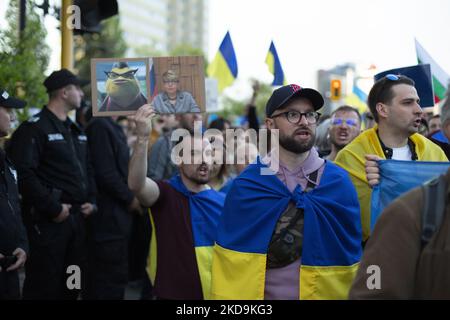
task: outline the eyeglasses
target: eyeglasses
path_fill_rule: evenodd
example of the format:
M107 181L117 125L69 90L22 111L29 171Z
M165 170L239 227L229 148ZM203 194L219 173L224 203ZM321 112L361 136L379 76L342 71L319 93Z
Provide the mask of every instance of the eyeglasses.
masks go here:
M163 83L166 84L176 84L180 81L178 80L163 80Z
M105 70L105 74L109 77L108 78L112 79L116 79L120 77L128 79L132 79L137 71L137 69L136 69L134 70L133 70L123 73L120 74L115 72L106 72Z
M288 121L289 122L293 124L298 124L300 123L303 116L305 116L306 119L309 124L315 124L319 118L321 114L317 112L312 111L303 113L302 112L294 111L289 111L275 115L272 115L271 118L274 118L279 116L284 115Z
M358 123L358 121L354 119L350 118L349 119L337 118L333 118L332 121L332 125L341 125L345 122L348 126L353 127L357 127Z

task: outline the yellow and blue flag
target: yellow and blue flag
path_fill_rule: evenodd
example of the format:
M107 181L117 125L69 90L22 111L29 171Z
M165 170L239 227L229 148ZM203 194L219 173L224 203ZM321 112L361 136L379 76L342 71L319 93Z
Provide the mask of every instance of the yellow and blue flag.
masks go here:
M265 62L268 66L270 72L274 75L274 79L272 83L272 86L279 86L286 85L287 83L277 52L274 44L272 40Z
M360 88L355 84L354 83L352 93L345 98L345 103L356 108L360 113L361 114L367 111L368 110L367 101L367 94Z
M391 160L379 160L380 179L380 183L373 188L371 200L371 231L372 231L379 216L388 205L403 194L416 187L442 174L445 174L450 166L450 162L409 161Z
M176 175L169 180L169 184L177 191L185 196L189 202L189 213L191 220L195 254L204 300L210 299L211 283L211 275L213 248L216 237L217 226L221 215L225 198L224 194L213 189L204 190L197 193L193 193L188 190L182 181L180 175ZM147 273L154 285L158 272L157 268L158 264L157 258L160 253L157 246L156 237L157 230L152 215L150 215L152 230L152 236L150 244L150 253L148 259Z
M220 93L227 87L231 85L237 77L238 71L237 61L234 49L230 35L228 30L219 48L219 50L214 59L208 66L207 71L208 76L218 79L218 89Z
M357 194L347 173L332 163L327 161L319 186L306 194L298 185L292 194L275 175L261 175L261 169L268 167L258 158L256 162L250 165L234 180L226 198L217 233L217 238L214 250L212 268L212 287L211 294L213 299L264 299L267 254L269 245L276 223L291 201L295 203L296 207L304 209L304 237L301 258L299 298L304 299L346 299L354 276L358 267L361 255L361 227Z

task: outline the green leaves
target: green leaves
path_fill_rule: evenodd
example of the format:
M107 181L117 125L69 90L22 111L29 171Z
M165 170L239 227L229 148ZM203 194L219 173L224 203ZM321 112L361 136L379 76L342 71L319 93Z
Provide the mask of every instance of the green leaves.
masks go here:
M13 95L27 101L27 107L18 113L18 118L21 123L28 118L28 109L31 107L41 108L47 101L47 96L45 88L42 83L45 78L45 71L49 63L50 49L45 42L46 32L42 18L35 12L34 5L34 1L27 0L26 21L26 27L22 34L19 34L19 0L11 0L9 6L6 16L8 22L8 26L5 30L0 30L0 86L4 88Z

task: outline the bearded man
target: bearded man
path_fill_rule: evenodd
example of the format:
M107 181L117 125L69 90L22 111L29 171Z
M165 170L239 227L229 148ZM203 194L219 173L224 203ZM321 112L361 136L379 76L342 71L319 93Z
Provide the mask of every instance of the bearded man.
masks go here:
M155 181L150 178L146 177L147 169L148 140L151 130L151 120L155 115L154 109L149 105L143 105L132 118L136 123L137 141L133 150L129 166L128 184L142 205L151 209L152 235L151 246L155 245L155 250L150 250L150 263L147 271L153 284L153 292L157 299L184 300L191 300L210 299L212 249L216 236L216 230L219 218L223 207L224 195L208 186L212 164L211 158L212 148L208 140L200 135L191 134L188 130L184 130L185 134L175 147L181 152L174 158L178 165L179 173L168 180Z
M276 152L251 164L234 180L228 193L219 225L212 266L212 297L216 299L289 299L346 299L361 256L359 207L356 192L347 173L332 163L321 159L314 148L316 124L320 114L316 111L324 105L323 97L315 90L292 84L275 89L266 106L266 125L269 130L279 130L279 159L274 159ZM267 176L267 162L279 162L278 170ZM271 141L273 146L277 141Z

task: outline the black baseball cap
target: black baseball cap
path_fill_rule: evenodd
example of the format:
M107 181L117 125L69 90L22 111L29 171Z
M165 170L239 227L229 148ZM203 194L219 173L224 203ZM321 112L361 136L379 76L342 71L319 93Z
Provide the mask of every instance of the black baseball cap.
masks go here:
M2 89L0 89L0 105L1 107L18 109L23 108L26 106L26 102L22 100L11 97L6 90Z
M280 108L288 102L291 98L296 97L302 97L306 98L310 100L315 110L320 109L324 104L324 100L321 94L317 91L313 89L309 88L303 88L298 85L294 84L291 84L280 87L273 92L266 105L266 116L268 117L272 115L274 111Z
M47 92L51 92L64 87L71 84L79 86L83 86L89 83L89 81L80 79L76 76L69 70L63 68L63 69L53 72L47 77L43 83L47 90Z

